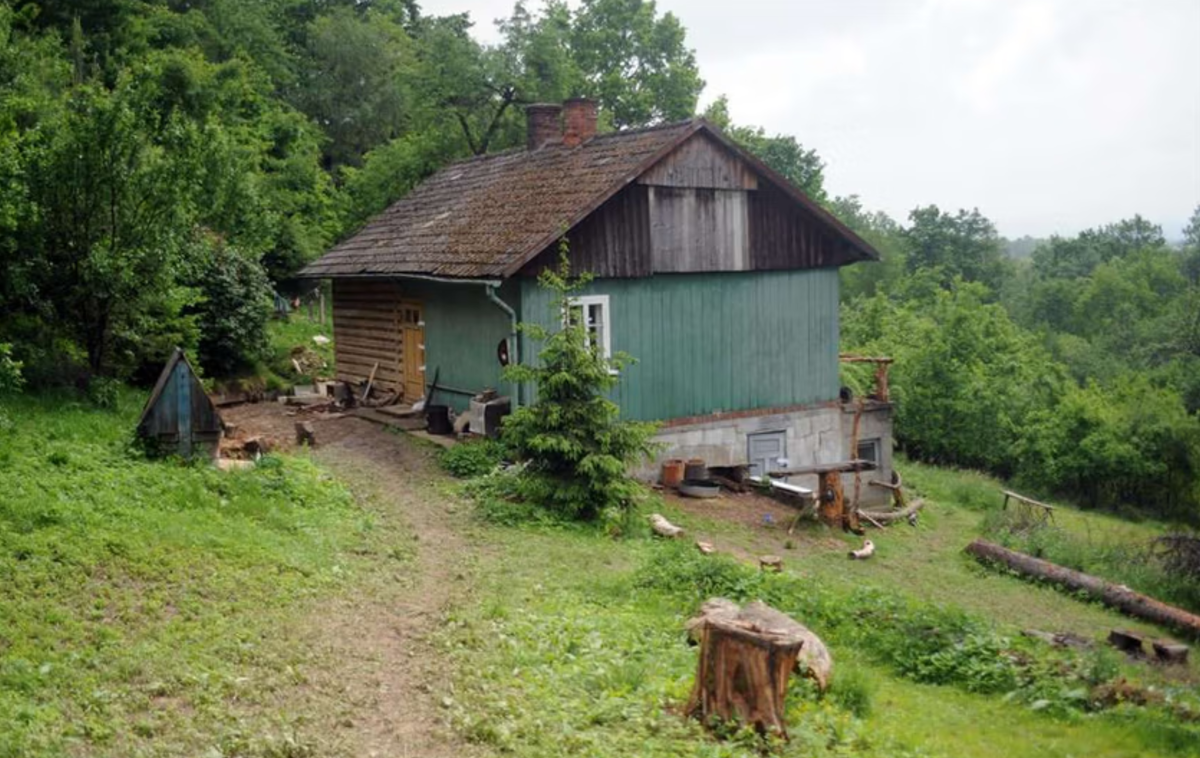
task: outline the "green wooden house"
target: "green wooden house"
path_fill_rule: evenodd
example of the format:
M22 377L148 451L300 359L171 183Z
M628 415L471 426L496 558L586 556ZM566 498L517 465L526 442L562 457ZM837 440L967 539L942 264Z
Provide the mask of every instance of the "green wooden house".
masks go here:
M608 351L625 351L639 361L626 369L615 395L625 417L662 421L666 455L704 458L711 464L748 461L760 467L782 457L797 465L873 454L884 469L890 468L890 408L876 402L860 422L860 450L848 451L848 411L838 400L838 267L878 258L876 251L843 224L703 119L597 135L595 103L574 99L562 105L529 106L527 148L461 161L444 168L301 272L307 277L332 279L337 378L360 383L374 370L376 384L415 400L438 371L439 395L460 408L484 388L495 388L519 403L529 401L528 388L506 386L501 378L502 358L529 359L537 350L514 330L517 322L548 322L556 317L536 275L557 260L560 238L567 236L573 271L590 271L596 278L579 300L595 338Z

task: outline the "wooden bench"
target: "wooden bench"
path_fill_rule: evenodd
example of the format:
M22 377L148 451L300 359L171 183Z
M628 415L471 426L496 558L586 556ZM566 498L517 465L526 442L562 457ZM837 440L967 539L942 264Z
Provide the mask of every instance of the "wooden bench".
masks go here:
M1008 509L1010 499L1016 502L1018 517L1021 521L1032 526L1039 526L1047 523L1054 522L1054 506L1050 505L1008 490L1001 490L1004 495L1003 511Z

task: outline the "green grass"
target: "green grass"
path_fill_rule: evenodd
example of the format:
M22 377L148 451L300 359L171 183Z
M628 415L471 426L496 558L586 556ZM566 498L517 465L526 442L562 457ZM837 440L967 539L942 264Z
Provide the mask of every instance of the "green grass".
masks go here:
M270 458L254 470L230 473L174 460L148 461L128 445L144 394L122 393L119 411L97 411L68 395L8 398L0 432L0 733L0 756L86 755L258 755L253 746L287 734L300 714L284 713L272 705L277 693L297 684L304 653L287 635L306 604L343 586L347 573L340 564L343 549L369 528L346 491L302 458Z
M783 530L749 528L721 518L718 500L707 518L657 503L652 506L687 528L692 537L709 538L747 558L769 551L784 556L786 572L777 579L681 548L638 538L620 541L563 526L487 527L487 542L500 548L480 571L487 578L477 606L463 609L442 641L466 673L455 680L454 721L467 739L518 755L752 756L761 747L752 741L717 742L679 715L694 676L695 654L683 641L682 624L703 598L715 593L743 599L759 597L794 615L824 638L836 659L834 687L824 699L800 686L789 696L791 743L776 750L778 755L1067 756L1200 755L1200 690L1193 676L1128 662L1107 650L1084 654L1057 651L1018 634L1024 628L1074 632L1100 640L1114 627L1141 628L1158 637L1164 632L1053 588L981 567L961 550L982 531L988 514L999 509L998 482L981 475L907 464L908 481L930 503L916 529L903 524L871 535L880 547L872 561L848 562L844 550L856 540L811 524L789 538ZM1057 518L1070 528L1116 540L1145 541L1162 528L1064 508ZM1166 698L1154 707L1100 705L1095 685L1122 680ZM493 524L508 522L495 514L521 510L489 503L479 510ZM485 494L502 490L472 484L467 491Z
M455 723L465 737L505 753L526 756L755 756L761 746L753 739L719 742L679 714L691 688L696 652L685 643L682 626L702 596L654 586L647 573L685 560L670 547L643 539L620 541L571 529L491 528L488 538L499 550L481 570L487 577L476 606L461 610L443 636L442 645L458 661L453 708ZM811 617L798 616L826 639L836 662L833 690L823 699L801 684L789 696L790 742L772 753L781 756L838 755L889 756L1142 756L1195 754L1164 722L1143 714L1066 712L1039 712L1028 701L966 691L963 686L921 684L901 675L863 643L850 622L835 625ZM827 599L854 601L831 589ZM771 598L784 608L787 599Z

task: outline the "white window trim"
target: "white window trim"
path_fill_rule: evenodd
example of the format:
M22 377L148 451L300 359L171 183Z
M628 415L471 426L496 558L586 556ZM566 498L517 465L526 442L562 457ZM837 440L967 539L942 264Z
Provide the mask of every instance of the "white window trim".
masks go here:
M583 308L585 320L589 305L601 305L602 321L601 327L602 335L602 357L607 361L611 360L612 355L611 344L611 308L609 294L595 294L593 295L583 295L569 299L569 306ZM615 369L610 367L609 372L614 375L620 373Z

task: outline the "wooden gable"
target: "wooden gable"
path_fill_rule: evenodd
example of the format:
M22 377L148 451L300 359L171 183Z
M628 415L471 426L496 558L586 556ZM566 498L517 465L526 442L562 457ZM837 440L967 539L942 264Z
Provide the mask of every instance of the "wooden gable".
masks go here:
M655 274L813 269L840 266L868 258L848 240L837 222L802 196L774 173L704 128L685 139L567 233L573 268L603 277L643 277ZM557 261L557 245L552 245L525 267L523 274L534 275Z

